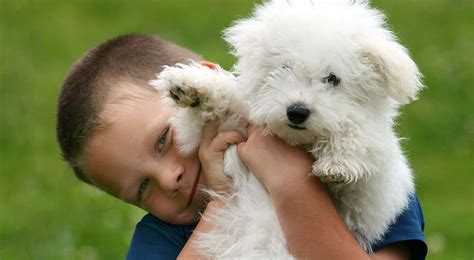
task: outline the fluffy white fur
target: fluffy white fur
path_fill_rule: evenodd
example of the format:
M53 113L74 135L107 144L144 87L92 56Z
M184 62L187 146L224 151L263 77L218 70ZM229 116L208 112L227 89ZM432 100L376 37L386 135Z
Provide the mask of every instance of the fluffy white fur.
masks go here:
M277 135L292 145L304 145L314 157L313 174L327 183L338 212L360 244L370 253L372 244L380 239L388 227L408 204L408 194L414 191L412 175L393 128L398 107L413 100L422 86L419 71L405 49L387 27L383 13L370 7L365 1L331 0L296 1L274 0L257 7L252 17L237 22L225 32L225 38L230 43L237 58L235 69L237 76L219 69L215 70L196 64L167 67L152 84L161 91L168 93L165 98L170 105L180 107L176 116L171 122L178 132L177 139L182 145L183 154L198 148L203 124L210 119L229 117L221 130L237 128L240 117L248 118L254 123L266 126L266 133ZM264 188L239 160L234 145L225 153L225 171L233 180L233 196L223 199L226 206L212 216L215 226L209 233L201 234L197 245L202 256L210 258L238 257L253 258L276 258L291 259L270 199ZM293 107L297 107L295 119L288 111Z

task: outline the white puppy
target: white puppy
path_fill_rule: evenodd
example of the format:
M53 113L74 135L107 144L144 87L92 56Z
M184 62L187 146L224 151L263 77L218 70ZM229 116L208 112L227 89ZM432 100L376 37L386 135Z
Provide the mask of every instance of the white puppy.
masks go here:
M414 191L412 175L393 128L398 108L414 99L422 86L419 71L405 49L386 26L384 14L372 8L364 1L336 0L302 0L298 1L274 0L257 7L253 17L239 21L225 31L225 38L232 46L238 60L235 66L236 77L220 69L212 70L199 64L181 65L166 68L152 84L159 90L169 93L165 99L172 105L181 107L172 122L178 132L177 139L186 154L198 148L204 123L210 119L232 115L221 130L236 128L239 117L245 117L254 123L266 126L266 133L276 135L292 145L304 145L314 157L313 174L327 183L338 212L362 247L370 253L370 245L380 240L389 226L408 204L408 195ZM197 246L204 257L272 257L291 258L269 197L262 186L238 159L235 147L231 147L225 154L225 172L233 178L233 197L223 198L226 206L212 216L215 226L209 233L202 234Z

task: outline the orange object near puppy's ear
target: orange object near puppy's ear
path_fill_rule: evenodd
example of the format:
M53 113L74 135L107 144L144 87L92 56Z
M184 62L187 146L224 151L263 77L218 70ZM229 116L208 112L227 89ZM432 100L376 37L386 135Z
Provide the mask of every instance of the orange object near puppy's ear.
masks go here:
M211 62L205 61L200 61L199 64L207 67L213 70L217 70L219 66L219 65L216 64Z

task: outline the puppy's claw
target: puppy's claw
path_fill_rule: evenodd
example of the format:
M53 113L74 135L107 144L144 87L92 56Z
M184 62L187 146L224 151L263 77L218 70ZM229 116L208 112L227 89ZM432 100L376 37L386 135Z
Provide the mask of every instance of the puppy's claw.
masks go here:
M344 177L341 175L326 175L324 176L319 176L320 180L325 183L332 184L336 184L345 183Z
M173 85L175 86L170 87L169 92L170 97L180 106L185 107L196 107L200 105L199 94L199 93L195 88L191 87L177 85Z
M200 105L200 101L198 100L194 102L190 105L190 106L194 108L195 107L199 106Z
M180 97L176 94L175 93L172 88L169 92L171 98L176 102L178 102L180 99Z
M183 95L185 95L186 94L182 88L178 85L175 85L176 91Z

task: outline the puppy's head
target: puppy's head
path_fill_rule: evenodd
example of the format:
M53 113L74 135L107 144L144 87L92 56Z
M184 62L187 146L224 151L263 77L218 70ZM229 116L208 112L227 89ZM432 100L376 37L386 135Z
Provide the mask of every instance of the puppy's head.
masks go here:
M250 119L257 124L266 124L269 131L285 139L291 144L300 144L310 142L322 134L340 131L347 125L357 125L368 120L376 122L390 122L396 113L395 108L415 98L417 93L422 86L418 69L403 46L399 44L392 32L386 28L384 14L369 7L365 1L336 0L327 1L319 0L305 1L275 0L258 7L252 18L239 21L225 32L226 39L231 45L238 60L235 69L251 104Z

